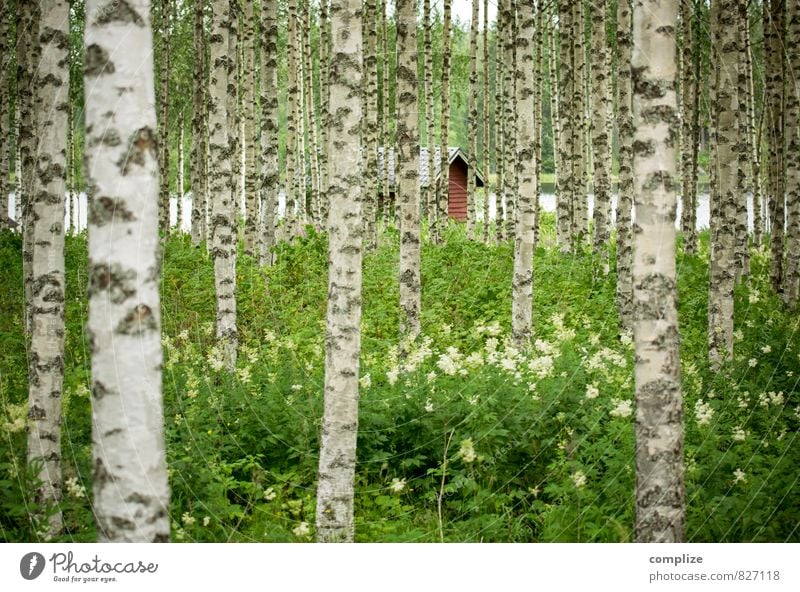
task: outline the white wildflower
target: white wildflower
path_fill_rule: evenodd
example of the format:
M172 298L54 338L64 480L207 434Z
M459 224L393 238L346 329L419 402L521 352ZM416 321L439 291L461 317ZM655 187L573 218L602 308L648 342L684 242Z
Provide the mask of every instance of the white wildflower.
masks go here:
M758 293L754 291L749 294L749 295L748 299L750 304L754 304L758 303L760 299Z
M251 371L249 366L236 369L236 373L241 383L246 385L250 383L251 379Z
M406 487L406 478L400 479L394 477L389 486L392 492L397 493L402 492Z
M546 378L552 374L554 367L554 361L551 355L543 355L543 356L532 358L528 364L531 371L539 378Z
M77 477L71 477L65 481L65 485L68 495L75 498L86 498L86 491L84 486L80 484Z
M267 501L272 501L277 495L273 487L269 486L263 493L263 498Z
M203 519L203 525L204 527L208 527L211 521L211 520L210 516L205 516Z
M196 521L196 519L187 512L184 512L182 516L182 521L184 525L188 526L193 525Z
M713 416L714 412L710 405L702 400L698 400L695 404L695 415L698 425L707 425L710 421Z
M772 349L770 345L765 345L761 348L761 352L765 354L767 354L771 353Z
M425 408L424 406L425 411L429 413L434 411L434 406L430 398L427 398L426 401Z
M586 386L586 391L585 395L587 399L596 399L599 395L599 390L595 384L590 384Z
M751 358L748 360L748 364L750 368L754 368L757 365L758 361L756 358Z
M769 396L771 404L775 405L780 406L784 404L784 393L781 391L777 393L770 391Z
M437 365L445 374L450 375L454 375L458 372L458 367L455 362L450 356L446 354L442 354L437 361Z
M434 382L437 376L436 372L434 371L430 371L426 376L426 380L429 384L430 383Z
M362 389L369 389L371 386L371 375L367 373L367 374L364 375L359 379L359 383Z
M745 441L747 433L741 426L735 426L732 431L732 439L735 441Z
M742 482L746 482L746 475L744 471L743 471L739 468L737 468L734 472L734 483Z
M477 457L474 448L473 443L471 438L466 438L468 439L462 440L459 452L460 456L465 463L471 463L475 461Z
M616 403L615 407L610 411L610 415L623 418L631 416L633 411L632 404L631 400L619 400L615 399L611 401Z
M300 384L295 384L291 385L291 390L292 390L297 392L302 390L303 386Z
M301 522L298 526L293 529L292 528L292 532L297 538L306 537L310 534L310 528L308 522Z
M581 471L575 471L571 476L572 481L577 489L581 489L586 483L587 478L585 474Z
M399 375L399 368L394 368L387 371L387 379L390 385L395 385L398 379Z
M480 351L476 351L467 356L465 360L465 364L470 367L477 367L483 365L483 357Z

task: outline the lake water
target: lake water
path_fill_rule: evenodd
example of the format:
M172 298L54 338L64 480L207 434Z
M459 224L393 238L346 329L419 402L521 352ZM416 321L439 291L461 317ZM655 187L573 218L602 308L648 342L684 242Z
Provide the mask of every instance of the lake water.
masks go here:
M67 211L65 219L65 229L72 232L73 220L77 220L77 227L80 232L86 228L86 193L80 193L76 219L71 211L71 203L67 203ZM709 206L709 196L706 194L698 196L697 223L697 229L708 228L710 215ZM182 200L182 212L180 229L185 232L189 232L191 228L191 216L192 198L190 193L184 196ZM551 194L542 194L540 201L541 209L548 212L555 212L555 196ZM177 226L177 197L172 197L170 201L170 222L172 227ZM9 217L15 219L14 210L15 206L14 193L9 196ZM283 192L279 197L279 215L282 216L285 210L285 202ZM748 225L751 231L753 228L753 216L750 205L750 200L748 200ZM591 220L593 208L593 195L588 195L589 215ZM616 205L617 199L615 194L612 198L612 219L615 218ZM676 223L678 227L682 210L679 198ZM495 219L495 209L490 206L490 219ZM482 214L478 213L478 218L482 219ZM244 206L240 209L244 214Z

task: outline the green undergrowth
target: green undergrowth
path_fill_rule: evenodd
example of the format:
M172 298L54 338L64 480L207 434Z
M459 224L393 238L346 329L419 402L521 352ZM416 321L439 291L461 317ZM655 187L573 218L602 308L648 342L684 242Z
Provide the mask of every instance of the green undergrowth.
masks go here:
M565 257L552 247L553 219L546 215L535 259L534 335L529 351L515 350L509 339L513 252L511 244L489 247L466 239L464 227L450 227L443 245L422 245L422 337L398 354L397 230L383 231L379 248L365 256L364 269L360 412L355 507L357 541L631 541L634 534L633 354L630 336L618 334L614 273L603 276L599 259L588 253ZM327 248L325 235L310 234L278 250L276 266L263 270L243 256L238 265L239 358L235 375L226 374L214 344L214 269L204 249L193 248L187 236L170 237L163 268L164 401L174 541L312 541L324 367ZM737 287L735 358L718 374L706 365L707 237L703 236L699 256L678 256L682 378L684 392L687 530L689 541L797 541L800 537L798 352L797 317L788 314L768 289L768 260L764 251L753 250L750 282ZM22 328L21 242L17 235L0 234L0 537L8 541L36 540L33 470L25 469L26 356ZM63 436L65 533L60 541L92 541L96 537L91 509L91 429L89 353L82 328L87 314L85 236L67 237L67 321Z

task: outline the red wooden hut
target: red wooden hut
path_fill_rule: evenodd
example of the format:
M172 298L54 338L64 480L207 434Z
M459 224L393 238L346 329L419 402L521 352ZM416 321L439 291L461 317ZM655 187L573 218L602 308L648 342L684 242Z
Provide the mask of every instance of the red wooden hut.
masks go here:
M468 185L468 176L469 160L466 154L458 147L449 147L448 152L449 174L448 199L448 214L450 218L462 222L467 221ZM427 187L430 180L428 168L428 150L425 146L420 149L419 172L420 187ZM390 199L394 202L395 196L394 149L389 149L389 181ZM440 177L441 169L440 148L436 148L434 154L434 182ZM476 187L484 187L484 177L482 172L476 167L474 171L476 178ZM379 174L383 179L383 162L384 148L379 148L378 160Z

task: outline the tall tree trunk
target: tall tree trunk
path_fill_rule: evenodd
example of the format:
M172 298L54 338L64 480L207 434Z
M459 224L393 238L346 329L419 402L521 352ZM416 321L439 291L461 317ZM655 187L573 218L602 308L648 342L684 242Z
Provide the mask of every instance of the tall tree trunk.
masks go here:
M436 200L437 188L434 181L435 161L435 111L433 85L434 69L433 65L432 24L430 0L423 0L423 34L425 107L427 158L427 169L428 173L425 186L421 190L422 209L426 212L430 240L438 242L438 232Z
M206 85L204 81L208 80L205 58L206 47L204 27L204 0L194 0L194 42L193 73L196 83L193 91L192 146L190 179L192 190L192 244L198 246L200 242L207 239L207 199L206 184L207 172L206 168L208 135L206 121Z
M386 0L380 0L380 10L381 42L383 61L382 85L383 89L381 100L382 115L381 120L381 138L380 143L383 148L383 156L384 160L381 192L383 207L382 215L385 221L390 220L389 211L394 207L391 203L389 177L387 173L388 156L394 144L390 140L390 119L392 112L390 108L390 67L389 42L386 9ZM397 185L397 177L395 177L395 188Z
M577 198L574 193L576 184L575 177L575 128L578 124L576 120L575 87L579 82L574 66L574 46L571 39L575 34L573 3L569 0L558 0L559 18L559 53L560 57L558 68L560 75L559 84L562 100L560 104L557 121L561 132L558 185L557 194L557 242L561 252L567 253L572 250L573 216L573 207Z
M754 243L760 247L763 239L762 233L763 223L761 212L761 162L760 135L757 130L760 126L761 121L765 112L762 101L761 117L759 119L759 125L756 124L756 112L753 73L753 61L749 19L744 28L744 40L746 47L745 59L746 63L745 68L747 76L747 93L746 97L748 112L748 136L747 140L749 151L749 157L752 167L750 186L752 194L752 200Z
M397 128L396 137L397 145L395 181L397 200L400 211L400 258L399 275L401 316L400 334L413 340L420 334L421 290L420 261L420 222L418 161L419 157L419 143L418 120L416 23L417 5L416 0L397 0L396 7L397 54Z
M10 19L13 14L9 2L4 2L0 9L0 232L7 229L9 225L8 211L10 206L9 169L9 152L10 144L8 140L11 135L9 125L10 103L11 95L8 75L11 63Z
M372 250L377 246L377 198L381 185L378 175L377 157L378 149L378 106L377 33L378 17L376 0L366 0L365 5L365 14L363 18L367 32L366 53L364 60L367 107L365 122L366 157L364 177L365 190L363 194L363 205L366 248Z
M769 151L767 166L768 178L768 201L770 217L770 282L773 290L780 294L783 288L784 270L783 264L785 215L784 211L785 191L785 131L784 127L785 69L784 47L785 33L785 0L765 0L763 4L764 8L765 79L768 139Z
M505 21L498 13L495 35L495 138L496 198L495 239L498 244L505 239L506 221L509 210L507 206L505 192L505 166L506 154L505 149L507 126L504 110L504 69L509 67L504 58L503 40L506 35Z
M737 154L736 187L735 192L736 213L735 224L735 280L737 284L750 273L748 214L748 191L752 191L750 180L752 176L752 164L749 159L750 151L748 147L749 129L749 106L746 98L748 93L748 78L746 70L747 58L746 60L745 29L749 27L748 6L749 0L735 0L736 16L737 53L736 60L737 70L736 74L737 110L737 139L735 147Z
M601 253L605 275L609 272L608 256L608 246L610 234L611 200L611 146L608 125L610 102L610 64L606 36L606 16L607 4L605 0L593 0L589 3L592 38L592 117L591 124L594 200L593 223L594 228L593 247L595 253Z
M682 187L681 194L682 213L681 218L681 230L684 240L684 252L691 252L687 247L690 242L688 236L692 231L691 211L694 206L692 199L692 160L694 153L692 144L694 136L692 126L694 103L693 96L696 90L696 83L693 70L694 56L693 42L694 38L693 28L692 5L693 0L679 0L680 32L680 92L681 142L680 146Z
M278 146L279 124L278 118L279 110L278 83L278 10L276 2L266 2L261 9L261 34L263 38L261 45L261 135L261 207L260 264L270 266L274 262L275 230L279 197L279 157ZM327 82L322 83L327 89Z
M557 37L556 18L560 12L558 6L555 2L551 8L552 12L549 16L548 49L548 82L550 98L550 112L551 134L553 150L554 174L554 198L556 206L556 232L557 244L563 246L562 240L564 236L564 225L569 220L562 217L569 212L567 205L561 196L564 186L562 175L563 171L564 137L562 131L561 118L562 114L560 97L562 92L559 84L558 55L559 46Z
M684 538L683 421L681 396L675 253L676 166L674 140L678 134L678 119L675 88L675 33L677 22L677 0L637 0L634 10L634 49L631 67L633 79L633 107L635 127L634 148L634 176L637 196L633 262L636 414L636 542L682 542Z
M39 43L42 51L35 77L35 99L38 145L36 156L36 174L28 197L32 223L33 255L31 265L33 286L31 308L31 332L29 362L28 463L41 462L38 473L41 484L35 495L39 503L56 504L56 510L48 518L47 537L54 536L62 530L62 517L59 505L62 495L61 452L60 444L61 402L64 372L65 296L64 230L65 217L67 113L69 106L69 3L65 0L40 0L39 5Z
M310 199L311 209L309 217L317 228L322 228L322 224L319 207L320 195L318 155L319 151L318 124L316 113L314 97L314 89L313 60L311 42L312 31L311 20L311 7L305 3L303 10L304 23L302 36L304 41L303 48L303 59L305 98L305 105L308 154L308 164L310 171L310 178L311 184Z
M470 27L470 63L468 101L468 113L467 132L470 141L469 148L469 162L467 188L467 233L469 240L475 240L477 188L475 170L478 164L478 145L477 141L479 129L477 99L478 101L478 58L477 60L480 0L472 0L472 9Z
M491 191L490 174L490 159L489 155L490 141L490 127L489 94L490 90L489 73L489 55L488 10L489 4L488 0L484 0L483 7L483 120L483 150L482 161L485 178L484 183L483 228L483 240L484 244L489 244L490 200L495 202L494 207L496 211L496 195Z
M359 142L353 139L359 137L362 116L359 90L361 86L361 0L332 0L333 57L330 90L331 110L338 115L330 130L331 153L338 156L331 161L330 180L331 215L329 221L329 268L325 378L325 397L318 479L316 520L318 542L352 542L354 538L353 504L358 416L361 301L362 274L361 165L362 159Z
M517 216L517 197L519 186L517 171L517 124L516 85L519 74L517 65L516 44L517 28L515 6L515 0L502 0L507 3L504 17L506 34L503 41L504 47L504 59L507 66L504 70L504 82L503 86L504 102L503 114L505 129L505 161L504 190L506 203L505 236L512 239L515 235Z
M617 271L616 301L621 330L629 331L633 330L633 280L632 276L633 248L631 229L634 195L633 154L634 126L632 108L632 82L631 63L632 57L631 0L618 0L617 9L617 47L618 55L617 68L617 123L619 139L619 172L617 218L616 217L617 243L616 259Z
M302 232L308 222L307 202L308 198L308 174L306 142L307 123L306 122L307 114L305 106L306 87L305 82L304 51L301 1L298 11L295 43L298 72L298 83L299 93L297 99L296 110L297 132L297 192L296 200L298 211L298 233Z
M67 223L71 226L71 235L77 235L79 231L79 218L77 204L77 199L75 193L75 155L73 109L70 97L67 103L67 117L66 162L66 203L69 208L69 213L67 217ZM69 88L72 89L74 83L70 77L69 84Z
M712 41L719 51L719 80L715 95L713 130L713 141L716 145L714 167L716 171L716 189L710 198L716 203L711 221L711 244L709 266L708 327L709 360L714 368L719 368L726 360L731 359L733 351L733 298L736 236L735 230L737 198L743 199L742 195L737 195L737 175L739 167L737 150L738 126L738 107L736 79L738 60L737 0L718 0L719 4Z
M184 148L185 142L185 123L183 115L181 113L178 150L178 177L177 182L178 186L177 209L177 229L178 233L182 233L182 224L184 213L183 203L185 188L185 177L184 173L185 165L185 152Z
M169 0L160 0L161 52L158 129L158 139L160 194L160 231L166 235L170 230L169 163L169 95L170 60L170 17Z
M443 50L441 100L440 145L440 173L437 178L435 195L437 212L436 221L438 228L434 238L438 241L442 241L443 230L447 228L448 222L449 186L449 146L451 74L451 34L452 0L443 0L444 4L443 25ZM433 174L429 170L429 177Z
M33 291L32 261L33 257L33 230L32 191L35 174L37 149L36 118L34 107L35 88L34 83L35 72L39 62L40 49L39 40L39 7L37 2L19 2L17 8L17 74L18 160L20 164L19 186L15 194L19 204L21 214L19 218L23 237L23 272L25 311L24 326L26 335L30 334Z
M534 159L537 168L534 177L534 248L538 244L540 229L541 166L542 158L542 146L544 111L543 91L544 85L544 64L545 56L544 52L545 32L545 15L544 2L540 0L536 4L535 55L534 59L535 69L535 76L533 102L535 111L534 118Z
M537 163L535 158L534 117L534 58L533 53L535 20L533 4L529 2L520 2L518 6L517 64L516 102L519 114L518 122L517 171L519 178L518 211L514 247L514 269L512 285L512 336L518 347L526 347L530 342L532 329L533 278L534 225L535 219L535 178L537 174ZM513 9L513 5L507 0L506 9Z
M800 285L800 163L797 158L800 153L800 5L795 1L790 3L788 19L787 41L786 46L789 59L789 69L791 85L787 93L787 120L786 131L788 139L787 155L793 155L787 159L787 212L788 216L786 250L787 257L784 289L786 302L793 311L797 308Z
M302 200L302 195L296 192L297 157L297 122L299 86L298 87L297 73L296 44L297 0L288 0L287 19L287 107L286 161L285 166L286 175L285 186L285 210L284 235L289 239L298 233L298 215L296 201Z
M327 226L329 208L328 191L328 136L329 114L329 80L331 41L331 24L329 16L329 0L320 0L320 25L319 67L320 77L319 81L320 95L319 134L319 155L318 159L319 173L319 206L320 222L323 228Z
M236 225L235 221L236 183L232 173L231 159L237 154L231 148L231 136L236 136L236 128L230 128L229 110L235 107L235 102L231 105L229 86L233 85L231 78L231 39L235 16L232 12L231 0L214 0L212 7L212 26L210 40L210 59L209 68L210 82L208 95L209 155L213 165L209 172L209 193L212 197L210 230L211 252L214 264L216 300L216 334L226 366L231 370L235 365L237 344L235 283L236 253Z
M583 2L573 2L573 32L572 39L574 66L574 80L572 106L575 125L572 129L574 137L572 146L573 154L573 204L572 235L573 249L577 251L585 242L588 229L587 162L588 152L586 110L587 95L586 82L586 71L584 6Z
M244 254L255 258L257 246L257 223L259 204L259 194L256 189L258 176L256 154L257 147L256 126L256 70L255 66L256 44L255 38L256 20L254 9L254 2L243 2L244 11L242 20L243 28L242 42L243 64L242 72L243 76L242 85L245 134L244 133L245 171L244 183L245 199Z
M94 195L89 220L89 310L88 331L92 338L93 476L94 491L93 510L98 520L98 536L101 542L168 542L170 534L168 485L162 411L159 279L159 173L149 0L129 0L116 11L108 12L108 4L100 0L86 0L84 77L86 93L87 166ZM109 142L111 136L122 141Z
M683 198L683 207L681 225L683 236L684 253L695 254L697 250L697 200L699 164L698 160L701 132L700 109L700 102L702 94L701 74L702 58L702 52L700 47L692 47L692 84L690 120L690 129L691 137L689 146L690 152L690 168L688 186L684 185ZM691 18L691 39L685 43L695 44L698 37L701 25L701 18L699 8ZM687 2L692 0L683 0Z

